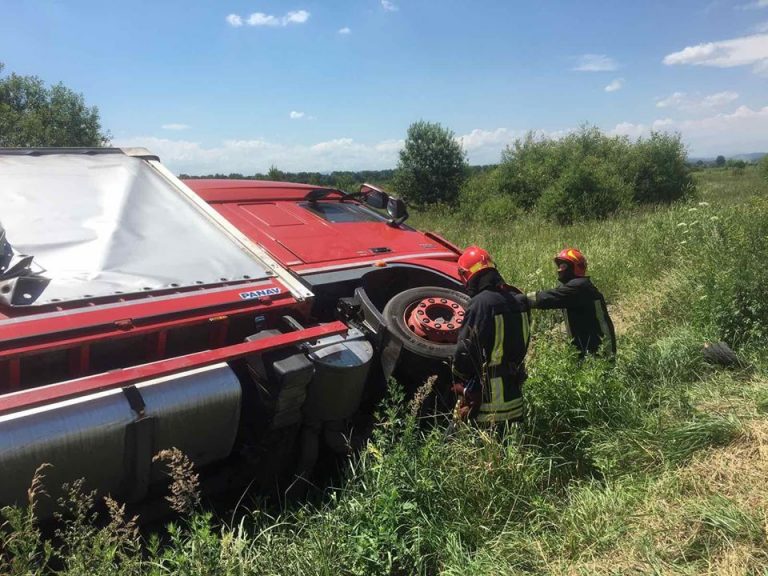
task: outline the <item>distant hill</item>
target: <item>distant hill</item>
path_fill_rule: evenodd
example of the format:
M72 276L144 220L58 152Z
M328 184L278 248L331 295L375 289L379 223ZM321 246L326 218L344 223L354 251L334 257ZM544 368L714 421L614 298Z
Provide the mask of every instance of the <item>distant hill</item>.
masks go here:
M749 163L756 162L758 161L768 154L768 152L754 152L752 153L748 153L732 155L722 155L728 160L742 160ZM706 163L714 163L716 158L714 155L710 157L691 157L687 160L691 163L694 163L700 160Z
M760 160L765 156L768 155L768 153L764 152L756 152L754 153L750 153L731 156L727 156L726 159L742 160L746 162L756 162Z

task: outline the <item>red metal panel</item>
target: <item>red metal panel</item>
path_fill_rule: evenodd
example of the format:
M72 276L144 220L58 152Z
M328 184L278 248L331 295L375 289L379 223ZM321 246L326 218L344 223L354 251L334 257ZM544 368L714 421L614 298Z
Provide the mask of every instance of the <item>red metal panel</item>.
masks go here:
M3 345L0 341L0 360L55 350L70 348L74 346L102 341L125 336L129 334L133 336L144 334L150 335L158 330L177 329L195 325L207 321L210 317L210 313L188 317L157 318L152 324L135 328L129 332L116 328L95 332L91 331L86 335L70 332L73 336L66 338L50 338L42 342L38 341L32 344L17 345L7 350L2 350ZM237 311L237 315L263 313L268 312L274 314L289 308L293 312L301 314L303 305L298 304L292 299L270 305L266 308L262 305L257 305ZM162 339L162 343L158 342L160 354L156 359L162 358L166 348L167 332Z
M112 371L35 389L22 391L0 396L0 414L16 412L37 406L56 402L105 390L127 386L156 378L232 360L251 354L264 352L328 336L345 333L348 328L341 322L337 321L326 324L251 342L247 342L213 350L205 351L124 369Z
M237 309L256 310L269 308L273 299L289 305L295 302L289 291L277 282L245 284L220 290L207 290L132 300L119 303L21 317L0 322L0 348L8 349L13 341L50 335L55 335L58 340L71 335L66 332L81 331L109 328L107 331L125 332L125 320L130 319L133 325L146 324L149 319L160 316L189 314L193 312L198 314ZM248 292L276 287L281 292L268 298L244 300L240 295Z

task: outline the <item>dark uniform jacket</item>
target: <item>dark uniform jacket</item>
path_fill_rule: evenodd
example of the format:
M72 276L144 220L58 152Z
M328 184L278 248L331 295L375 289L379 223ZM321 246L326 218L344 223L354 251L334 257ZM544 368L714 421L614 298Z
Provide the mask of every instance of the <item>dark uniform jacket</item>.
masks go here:
M457 350L454 360L454 373L465 381L465 396L481 394L482 400L477 414L472 415L480 422L520 421L523 413L522 398L522 385L526 377L524 362L529 340L530 305L525 297L505 288L491 285L483 288L471 299L458 339Z
M607 310L604 297L592 283L589 277L576 277L553 289L537 292L532 307L542 309L564 309L567 329L573 343L579 350L582 356L588 353L596 353L606 339L605 351L611 355L616 355L616 341L614 327Z

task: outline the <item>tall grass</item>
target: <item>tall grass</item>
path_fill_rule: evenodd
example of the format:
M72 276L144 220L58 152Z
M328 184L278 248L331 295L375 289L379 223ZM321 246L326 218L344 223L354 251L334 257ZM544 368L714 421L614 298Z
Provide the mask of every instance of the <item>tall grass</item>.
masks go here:
M471 222L446 210L415 215L412 220L461 244L478 243L490 249L507 280L527 290L554 285L553 254L567 244L586 251L595 283L606 293L619 330L619 355L615 365L595 359L579 363L570 349L556 313L538 313L525 390L526 424L505 438L466 426L449 435L442 426L422 427L396 387L392 389L373 437L359 456L350 461L342 482L314 501L269 514L265 509L217 519L193 498L184 499L186 512L160 536L141 538L116 503L103 524L93 523L94 496L70 491L57 540L44 539L32 516L21 509L6 509L0 544L0 574L92 573L133 574L493 574L764 573L768 568L766 529L768 499L757 478L768 472L761 447L768 437L757 434L765 412L768 368L764 359L766 312L763 289L768 258L766 184L757 187L748 170L743 177L706 171L696 173L701 200L663 209L649 209L597 223L558 227L528 215L494 227ZM752 363L751 370L731 371L707 364L700 351L705 341L723 338ZM747 483L724 479L741 460Z

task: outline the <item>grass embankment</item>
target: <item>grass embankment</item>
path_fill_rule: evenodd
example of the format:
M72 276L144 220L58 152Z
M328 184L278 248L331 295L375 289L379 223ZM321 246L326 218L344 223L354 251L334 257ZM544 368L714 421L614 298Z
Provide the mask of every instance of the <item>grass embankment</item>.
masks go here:
M420 227L434 229L459 244L478 243L490 249L508 281L526 290L550 286L555 281L551 256L565 245L576 245L587 253L593 278L609 299L620 333L618 362L613 367L594 360L579 366L570 355L555 313L538 313L526 392L528 410L526 431L503 444L477 430L464 429L448 442L440 429L420 432L408 407L393 399L367 450L350 467L346 484L322 500L272 518L256 511L233 526L203 513L193 514L171 529L166 546L142 544L127 524L118 519L104 529L91 528L83 511L62 533L55 552L35 544L36 531L20 512L15 518L16 531L5 537L6 553L0 573L45 573L47 557L54 557L61 573L185 574L758 574L768 570L766 459L768 440L768 359L764 358L768 329L768 188L750 169L742 176L716 171L698 172L700 199L684 205L641 211L602 222L560 227L527 217L492 227L463 215L444 213L419 214L411 220ZM700 350L704 342L726 339L751 367L730 371L705 364Z

